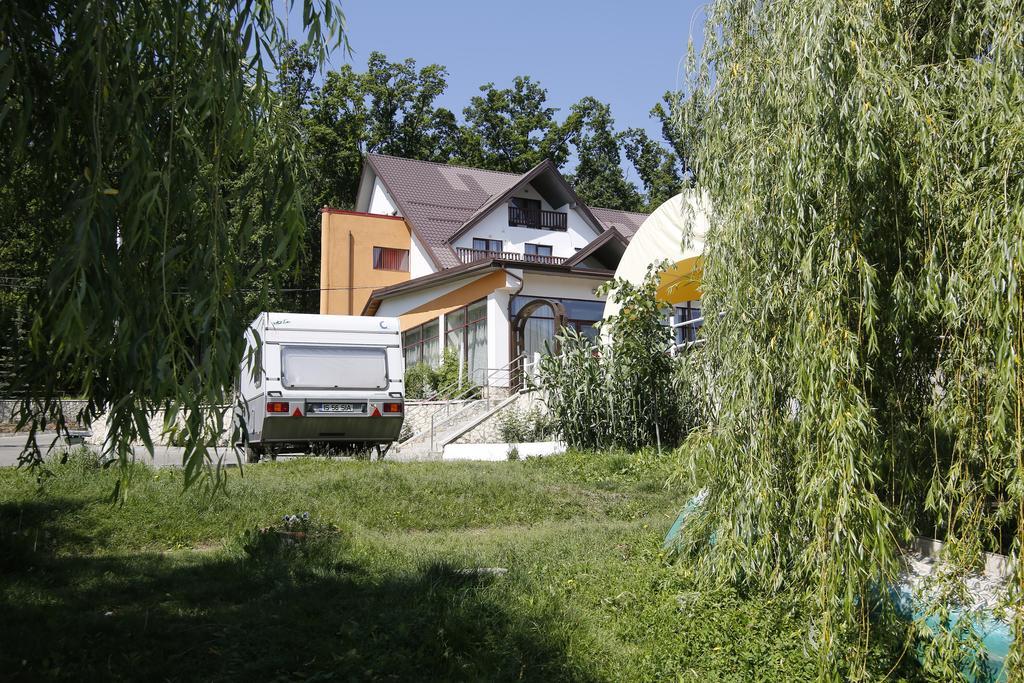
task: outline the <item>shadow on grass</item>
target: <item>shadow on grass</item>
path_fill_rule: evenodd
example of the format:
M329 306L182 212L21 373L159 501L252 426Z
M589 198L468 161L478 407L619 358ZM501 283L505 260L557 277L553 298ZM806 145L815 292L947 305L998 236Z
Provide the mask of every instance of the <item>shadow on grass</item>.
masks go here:
M85 506L82 502L63 498L49 498L44 501L20 501L16 503L0 503L0 576L8 572L17 572L27 567L58 545L87 543L86 535L70 532L61 521Z
M591 680L566 658L562 615L542 610L513 614L487 585L508 578L465 576L446 566L431 565L412 572L379 575L360 565L334 561L304 567L292 561L269 563L193 553L189 554L62 558L48 557L29 562L0 590L0 609L9 638L0 650L0 670L6 680L70 679L251 680Z

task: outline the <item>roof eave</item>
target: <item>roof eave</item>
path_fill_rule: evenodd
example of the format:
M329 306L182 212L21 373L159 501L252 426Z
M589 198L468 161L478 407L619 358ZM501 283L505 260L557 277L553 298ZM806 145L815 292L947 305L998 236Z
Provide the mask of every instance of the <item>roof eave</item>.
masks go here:
M614 277L614 271L599 269L585 269L571 266L566 263L560 264L530 263L500 258L490 258L472 262L372 291L360 315L374 315L379 309L381 303L388 298L415 290L423 286L432 286L490 269L503 270L522 270L584 277L597 279L608 280Z
M628 245L627 241L615 227L611 226L600 235L567 260L565 265L576 266L606 244L614 239L618 239L624 246Z

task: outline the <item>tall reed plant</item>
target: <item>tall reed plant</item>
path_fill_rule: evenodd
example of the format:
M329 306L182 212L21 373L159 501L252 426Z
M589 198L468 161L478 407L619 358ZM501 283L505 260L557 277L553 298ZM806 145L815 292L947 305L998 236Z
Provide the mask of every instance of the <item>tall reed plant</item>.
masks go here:
M541 387L545 390L549 408L566 442L573 448L593 450L615 448L634 450L649 446L672 447L679 443L689 427L682 406L687 400L675 391L675 361L670 353L672 332L665 324L667 312L664 304L657 299L658 269L652 268L640 286L619 279L606 284L603 294L613 297L621 306L620 313L600 323L601 342L597 343L571 328L565 328L559 336L560 354L550 353L542 358L540 368Z

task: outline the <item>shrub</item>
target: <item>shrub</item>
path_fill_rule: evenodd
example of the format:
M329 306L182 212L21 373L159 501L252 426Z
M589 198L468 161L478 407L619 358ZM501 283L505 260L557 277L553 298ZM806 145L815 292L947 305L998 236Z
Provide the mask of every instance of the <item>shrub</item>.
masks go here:
M434 371L433 389L437 398L442 399L448 399L457 397L472 398L479 396L479 387L475 386L470 377L468 365L461 363L458 352L451 348L446 348L443 357L441 365ZM460 364L461 366L461 382L460 379ZM465 392L466 396L462 396Z
M241 549L248 559L259 564L265 564L297 559L308 560L321 555L328 543L339 536L339 529L334 525L313 520L309 512L284 516L281 522L270 526L245 531L239 538Z
M554 421L536 405L526 411L522 411L515 407L511 407L502 413L499 418L499 432L503 441L507 443L517 443L543 441L555 435L556 431Z
M424 363L418 363L406 369L405 378L406 397L412 399L434 399L443 400L455 398L477 398L480 394L480 389L471 381L467 364L462 363L461 383L460 379L460 359L458 354L453 348L445 348L441 365L435 369Z
M425 398L433 392L434 373L430 366L422 362L411 366L406 369L404 381L405 385L406 398L413 399L421 399Z
M695 412L681 407L692 397L676 393L676 362L668 352L671 344L671 330L663 324L667 312L657 299L658 271L653 266L640 286L617 279L604 287L621 305L621 312L602 323L603 343L596 345L571 327L559 334L560 354L542 357L540 371L541 384L546 391L549 409L568 445L573 448L587 450L617 448L632 450L654 445L675 446L692 426L685 418L694 418Z

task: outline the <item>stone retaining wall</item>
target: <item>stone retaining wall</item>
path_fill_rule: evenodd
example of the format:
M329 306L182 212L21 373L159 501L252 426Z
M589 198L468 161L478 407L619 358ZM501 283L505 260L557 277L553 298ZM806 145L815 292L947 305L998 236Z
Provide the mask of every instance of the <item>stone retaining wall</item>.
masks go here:
M425 401L415 400L406 402L406 411L403 432L415 434L428 429L432 415L455 411L465 405L466 401ZM164 414L161 410L149 419L150 436L154 444L167 446L167 436L164 432ZM108 424L106 414L95 419L91 427L92 435L88 440L89 444L102 445L108 433ZM16 400L0 400L0 424L10 424L14 422L13 414L20 403ZM78 400L62 401L65 413L71 420L87 402ZM231 430L231 411L226 409L222 422L225 440Z
M172 435L164 431L164 425L165 415L164 411L157 411L148 421L150 437L154 445L176 445L169 443ZM100 446L105 442L109 429L107 416L105 413L95 420L91 427L92 435L86 439L87 443ZM224 410L221 421L221 436L216 445L226 446L232 427L232 412L229 408ZM179 413L176 423L176 427L183 428L184 424L183 417Z
M12 424L16 422L14 414L20 405L21 401L16 399L2 399L0 402L0 424ZM87 401L69 399L61 401L64 412L69 421L73 421L80 410L85 407Z
M522 413L536 407L543 413L546 413L546 406L543 401L543 393L537 390L519 394L517 399L501 409L456 439L451 443L460 444L491 443L502 442L500 431L501 418L507 411L515 409Z

